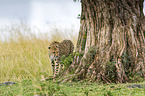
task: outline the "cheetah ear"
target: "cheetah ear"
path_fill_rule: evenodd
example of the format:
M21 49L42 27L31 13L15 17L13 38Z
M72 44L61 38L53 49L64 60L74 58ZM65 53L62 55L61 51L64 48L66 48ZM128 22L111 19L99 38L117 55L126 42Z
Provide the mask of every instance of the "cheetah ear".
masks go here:
M51 47L48 47L49 50Z

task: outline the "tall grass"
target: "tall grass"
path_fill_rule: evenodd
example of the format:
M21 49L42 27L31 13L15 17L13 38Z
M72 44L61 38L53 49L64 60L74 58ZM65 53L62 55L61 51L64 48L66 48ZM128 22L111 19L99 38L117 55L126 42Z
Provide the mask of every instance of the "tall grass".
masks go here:
M75 35L73 30L62 30L67 32L61 32L63 31L56 28L47 33L43 33L39 32L41 34L37 35L33 33L35 32L32 32L31 28L23 24L20 25L17 25L11 26L8 28L6 28L7 32L5 36L5 40L0 40L0 82L9 81L18 81L20 80L29 78L38 79L52 75L52 72L50 62L48 57L48 53L47 48L50 42L51 42L54 40L58 41L62 41L64 39L69 39L73 41L75 45L77 39L77 35L76 33ZM0 31L1 37L4 32L6 30Z

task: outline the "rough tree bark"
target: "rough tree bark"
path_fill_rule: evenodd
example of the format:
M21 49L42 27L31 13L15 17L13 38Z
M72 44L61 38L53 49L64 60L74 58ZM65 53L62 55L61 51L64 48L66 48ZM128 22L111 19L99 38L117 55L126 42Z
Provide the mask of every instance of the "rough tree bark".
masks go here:
M136 76L137 73L140 76L145 77L145 26L144 28L145 24L143 26L143 17L144 19L143 10L143 4L144 0L82 0L81 3L82 4L81 23L78 39L76 49L76 53L81 54L79 55L75 55L73 63L70 65L69 70L72 69L76 71L73 71L72 75L67 76L59 81L63 82L75 79L87 79L93 81L103 80L105 82L115 82L117 83L128 82L130 77ZM71 71L68 71L65 73L62 74L65 75Z

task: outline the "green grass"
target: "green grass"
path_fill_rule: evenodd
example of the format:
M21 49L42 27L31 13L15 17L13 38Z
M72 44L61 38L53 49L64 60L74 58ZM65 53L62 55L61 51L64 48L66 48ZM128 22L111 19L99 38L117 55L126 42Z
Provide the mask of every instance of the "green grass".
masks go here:
M53 83L50 81L42 81L36 80L27 79L23 80L15 83L17 83L16 85L2 86L1 85L0 91L0 95L5 96L25 96L41 95L44 96L84 96L82 95L87 96L145 96L145 89L134 88L134 89L125 87L129 84L108 84L90 83L83 82L75 83L76 82L72 83L58 84Z
M0 96L28 96L39 95L50 96L54 95L59 96L83 96L81 95L88 96L137 96L141 96L145 95L145 89L139 89L137 88L133 89L129 89L125 86L128 84L105 84L80 82L78 83L67 83L58 85L58 84L53 83L50 81L41 81L41 79L45 79L44 78L52 75L52 73L51 66L49 61L47 48L50 42L54 40L61 41L64 39L71 39L76 46L77 37L72 30L67 31L67 34L62 33L61 30L56 29L51 32L53 34L41 34L37 36L36 35L32 33L30 29L24 25L20 25L22 26L13 26L7 29L8 34L12 37L9 37L6 36L5 41L0 40L0 83L10 81L17 83L16 85L0 86ZM1 36L3 34L2 29L0 32ZM23 30L24 32L21 31Z

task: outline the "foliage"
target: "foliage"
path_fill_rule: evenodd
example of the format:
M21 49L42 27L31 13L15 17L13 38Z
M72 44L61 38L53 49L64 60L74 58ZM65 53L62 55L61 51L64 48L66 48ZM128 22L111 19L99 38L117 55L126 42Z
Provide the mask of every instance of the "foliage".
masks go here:
M106 65L105 72L106 70L106 74L105 74L108 78L109 79L114 82L115 82L115 79L117 74L115 74L116 70L117 70L115 66L115 61L110 62L108 61Z
M84 54L84 52L81 52L81 53L77 51L76 50L73 54L77 56L81 56L81 58Z
M74 2L78 1L76 2L80 2L80 0L73 0Z
M64 54L61 58L61 64L64 64L65 69L69 67L73 61L74 56L75 55L71 54L67 57L64 56Z

